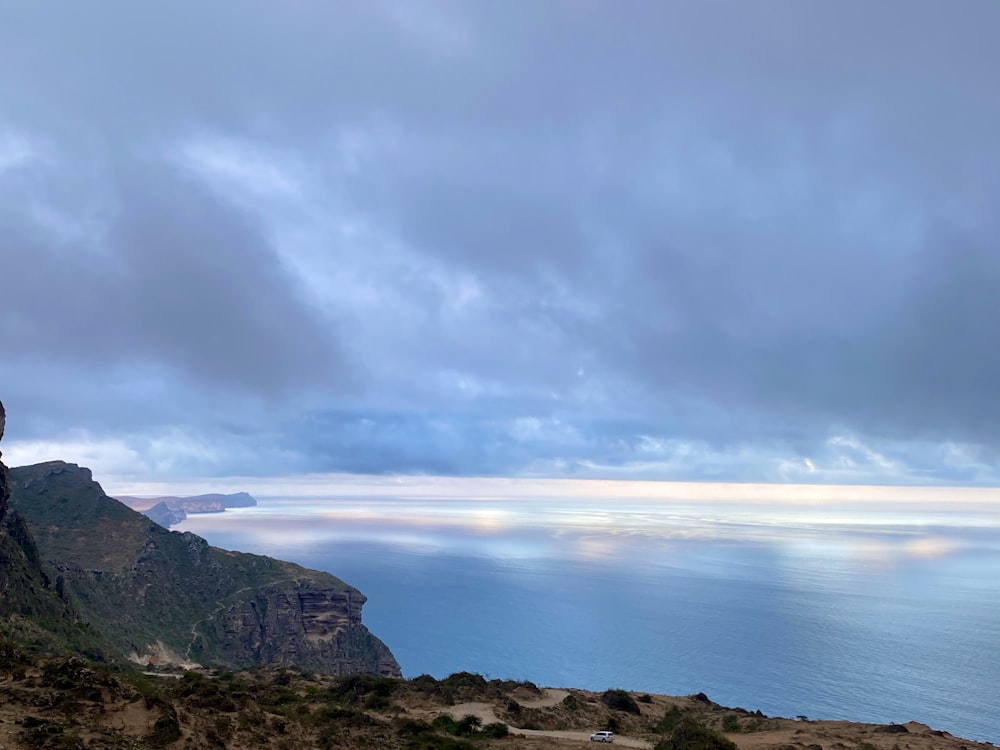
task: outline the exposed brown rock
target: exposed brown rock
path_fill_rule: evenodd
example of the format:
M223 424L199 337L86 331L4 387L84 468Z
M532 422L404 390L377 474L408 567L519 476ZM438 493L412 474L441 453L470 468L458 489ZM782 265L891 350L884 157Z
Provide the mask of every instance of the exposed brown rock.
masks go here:
M6 465L0 460L0 521L2 521L6 513L9 495ZM2 402L0 402L0 441L2 441L5 427L5 411ZM0 459L2 458L2 451L0 451Z
M140 663L199 664L233 669L261 665L296 667L334 675L362 673L395 676L401 670L388 648L361 623L361 609L366 600L361 592L331 575L267 557L217 549L195 534L171 532L107 496L87 469L58 460L10 471L11 506L26 518L44 560L57 571L66 590L84 617L122 654Z

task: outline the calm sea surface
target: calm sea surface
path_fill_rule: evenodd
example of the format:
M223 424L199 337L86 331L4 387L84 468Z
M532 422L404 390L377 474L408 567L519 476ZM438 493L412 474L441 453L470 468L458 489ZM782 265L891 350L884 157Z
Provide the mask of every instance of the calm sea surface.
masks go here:
M261 498L259 507L191 517L175 529L193 531L218 546L276 556L333 573L367 594L364 623L390 646L408 677L426 673L440 677L463 670L543 684L601 690L612 687L671 694L707 693L716 702L777 715L879 722L919 721L967 738L1000 743L1000 503L956 503L944 495L938 504L858 503L812 505L563 498Z

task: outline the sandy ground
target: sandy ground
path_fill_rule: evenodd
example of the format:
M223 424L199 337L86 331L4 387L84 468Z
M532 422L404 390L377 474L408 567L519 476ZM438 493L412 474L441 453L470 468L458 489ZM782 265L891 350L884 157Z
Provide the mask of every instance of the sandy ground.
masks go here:
M749 733L727 734L740 750L847 750L865 745L878 750L972 750L976 748L993 748L989 744L966 741L916 722L904 724L906 732L891 733L883 726L837 721L803 721L791 719L773 718L774 729ZM590 742L590 734L601 727L586 731L534 730L508 725L511 734L531 742L530 747L547 748L562 748ZM499 721L490 703L469 702L442 709L456 719L472 714L486 724ZM517 698L523 707L542 708L557 705L569 694L568 690L545 688L539 697ZM653 744L645 740L617 734L613 745L650 750ZM666 696L656 696L657 710L686 699Z
M496 716L491 705L487 703L474 702L454 705L448 709L448 714L457 719L470 715L476 716L485 724L500 722ZM590 742L591 732L580 731L532 730L508 725L509 732L527 737L543 737ZM543 689L540 697L529 700L520 700L521 705L528 708L540 708L558 705L570 692L560 689ZM651 743L641 740L616 734L614 744L619 746L648 749L652 747Z

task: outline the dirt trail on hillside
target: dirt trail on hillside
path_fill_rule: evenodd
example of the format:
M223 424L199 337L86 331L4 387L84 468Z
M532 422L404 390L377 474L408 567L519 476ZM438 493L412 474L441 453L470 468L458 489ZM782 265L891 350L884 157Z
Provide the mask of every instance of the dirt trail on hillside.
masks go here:
M496 716L491 704L482 702L471 702L451 706L447 713L457 720L472 714L484 724L501 722ZM545 737L590 742L590 732L555 730L530 730L507 725L510 733L527 737ZM537 708L556 706L570 693L566 690L554 689L542 689L542 694L539 698L519 701L524 707ZM648 750L652 747L651 743L642 740L616 735L613 744L624 747L638 748Z
M528 737L545 737L575 740L590 743L590 732L567 731L530 730L511 727L510 731L515 734L522 734ZM653 744L645 741L620 735L615 735L613 745L650 750Z

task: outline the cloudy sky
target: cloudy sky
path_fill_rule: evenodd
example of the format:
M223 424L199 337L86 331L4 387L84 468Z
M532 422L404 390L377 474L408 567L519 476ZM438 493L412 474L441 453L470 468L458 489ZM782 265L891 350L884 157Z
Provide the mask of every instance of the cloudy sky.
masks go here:
M906 484L1000 485L1000 2L906 0L490 1L64 2L0 2L0 396L9 411L5 455L11 464L62 457L105 473L138 477L272 475L320 472Z

